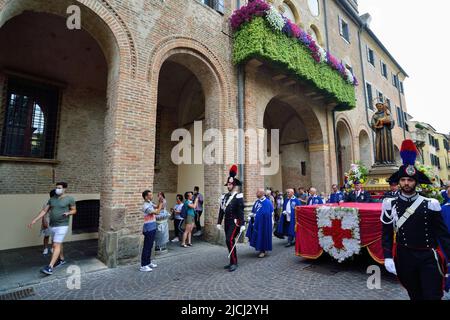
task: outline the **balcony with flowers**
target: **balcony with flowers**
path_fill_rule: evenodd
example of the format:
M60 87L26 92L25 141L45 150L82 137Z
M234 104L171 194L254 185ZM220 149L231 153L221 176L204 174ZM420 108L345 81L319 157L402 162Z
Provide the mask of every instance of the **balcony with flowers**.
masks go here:
M324 95L335 101L337 105L336 110L350 110L356 107L355 88L358 84L356 77L339 60L317 44L310 35L276 10L273 6L262 0L250 0L248 4L235 11L229 20L234 34L233 59L234 64L243 64L253 59L261 60L274 66L294 76L300 81L311 85Z

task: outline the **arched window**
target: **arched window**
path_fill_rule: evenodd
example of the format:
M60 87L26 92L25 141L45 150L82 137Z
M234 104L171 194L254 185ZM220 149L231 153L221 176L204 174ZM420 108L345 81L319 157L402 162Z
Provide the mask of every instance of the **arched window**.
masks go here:
M295 23L296 21L294 13L289 4L288 4L284 2L283 5L284 12L283 13L284 16L289 19L293 22Z
M319 5L319 1L317 0L308 0L308 6L310 10L312 15L315 16L319 16L320 12Z
M324 45L321 34L319 30L316 25L312 25L310 26L310 30L309 32L312 37L316 42L318 44L323 47Z

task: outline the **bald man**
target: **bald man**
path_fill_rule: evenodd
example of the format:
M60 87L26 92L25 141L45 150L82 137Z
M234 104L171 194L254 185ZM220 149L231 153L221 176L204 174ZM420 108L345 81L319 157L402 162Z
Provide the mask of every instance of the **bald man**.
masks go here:
M315 205L317 205L324 204L324 203L323 199L319 196L317 194L317 189L312 187L311 189L310 187L310 196L307 203L308 206Z
M259 253L258 257L263 259L268 251L272 251L272 229L273 227L272 216L274 209L271 201L266 196L263 188L259 188L256 193L257 199L253 205L252 212L248 217L249 223L246 236L248 237L250 246L254 247Z
M295 245L295 209L297 206L301 206L301 202L295 197L295 193L293 189L286 189L287 196L284 201L282 214L279 221L276 232L276 236L284 239L285 236L288 236L288 242L285 247L289 247Z

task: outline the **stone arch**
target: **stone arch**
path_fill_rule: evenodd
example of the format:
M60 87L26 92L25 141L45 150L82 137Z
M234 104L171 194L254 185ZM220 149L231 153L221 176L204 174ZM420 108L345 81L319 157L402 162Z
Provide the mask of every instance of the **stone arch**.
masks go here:
M158 80L159 72L164 62L170 57L180 54L186 54L193 57L197 62L202 64L203 71L210 71L214 77L220 93L218 108L217 112L221 112L230 107L231 95L231 90L225 68L221 65L220 61L211 50L201 43L194 39L180 36L170 36L160 41L155 47L149 57L147 65L148 74L146 78L151 85L150 94L152 100L150 105L155 106L157 96ZM181 64L190 69L193 73L200 81L202 85L207 88L212 85L205 76L205 74L194 68L190 65L182 61L177 61ZM216 123L216 128L219 128L220 123ZM193 65L196 61L190 61Z
M263 128L263 118L267 108L273 100L277 100L285 104L290 106L296 113L296 117L298 117L304 122L310 144L316 145L325 143L325 139L324 130L319 120L317 115L314 110L309 104L305 103L300 103L298 97L280 94L274 96L267 101L264 105L261 115L258 116L258 127Z
M104 52L108 62L109 69L116 65L126 69L134 78L137 67L137 61L135 45L130 32L126 25L118 14L109 4L106 0L101 0L101 5L98 1L90 0L75 0L82 5L82 10L83 22L82 27L86 29L98 42ZM69 5L74 4L74 1L64 0L49 0L44 6L41 2L29 0L0 0L0 27L9 20L27 10L50 13L62 16L68 16L66 10ZM101 20L107 27L110 34L102 34L102 31L93 19L93 16ZM119 70L115 70L116 76ZM98 35L99 32L104 38ZM88 9L83 12L83 8Z

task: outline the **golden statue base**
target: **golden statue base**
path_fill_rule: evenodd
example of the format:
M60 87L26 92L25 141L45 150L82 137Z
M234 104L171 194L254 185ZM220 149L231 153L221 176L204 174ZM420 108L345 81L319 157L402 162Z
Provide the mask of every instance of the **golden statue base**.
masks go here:
M390 186L387 180L392 174L398 170L398 167L391 165L373 165L369 172L368 176L368 180L364 187L365 190L374 192L375 191L388 191Z

